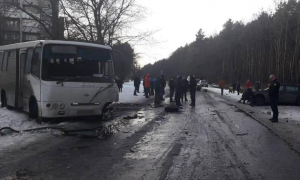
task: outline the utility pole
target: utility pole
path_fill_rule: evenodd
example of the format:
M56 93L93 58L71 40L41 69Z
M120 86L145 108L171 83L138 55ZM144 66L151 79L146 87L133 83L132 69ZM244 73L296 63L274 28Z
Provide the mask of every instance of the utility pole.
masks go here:
M22 14L23 14L21 10L19 10L20 22L20 26L19 24L20 28L20 42L24 41L23 40L23 31L22 33L23 29L23 25L22 20L23 20L22 18ZM23 6L23 1L22 0L18 0L20 1L20 7L22 10Z

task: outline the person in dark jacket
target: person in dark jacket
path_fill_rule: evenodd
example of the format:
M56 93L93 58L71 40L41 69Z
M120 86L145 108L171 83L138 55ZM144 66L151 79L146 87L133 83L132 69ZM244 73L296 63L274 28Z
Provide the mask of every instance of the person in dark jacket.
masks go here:
M249 88L242 94L242 97L240 101L239 102L243 101L243 104L245 104L246 99L249 103L250 101L250 106L253 106L253 99L254 95L252 90L253 89Z
M236 86L237 86L236 82L234 82L233 81L232 86L233 90L232 88L233 92L232 93L234 94L236 90Z
M277 79L275 75L270 75L270 79L271 83L269 86L269 91L268 93L270 98L270 102L271 108L273 112L273 116L270 120L271 122L276 123L278 122L278 114L279 114L277 105L278 107L279 94L280 84Z
M182 77L180 76L178 76L176 80L176 88L175 97L176 105L178 106L182 106L182 103L181 105L180 100L182 92L182 85L181 87L182 81Z
M161 87L162 89L161 84L161 80L159 76L158 76L155 81L155 104L159 104L161 101Z
M189 86L191 99L192 102L191 102L190 106L193 106L194 108L196 99L195 97L196 93L196 89L197 83L195 77L191 75L190 78L190 82Z
M162 99L165 94L166 81L163 74L162 76L161 74L160 82L161 80L161 93Z
M240 85L239 80L236 84L236 89L239 96L240 93Z
M182 83L182 88L181 101L183 102L184 97L186 102L187 101L188 101L187 97L187 93L189 85L188 80L185 78L183 78Z
M172 76L170 80L169 79L169 83L168 86L169 84L170 94L170 102L174 102L173 99L174 94L175 90L175 82Z
M135 93L139 92L140 81L140 77L139 76L135 76L134 81L134 85L135 89L134 90L134 94L133 95L137 96L137 94Z
M123 84L123 80L118 78L117 77L116 82L120 93L121 91L122 93Z
M255 90L258 91L261 89L261 85L260 81L256 81L255 86Z
M150 96L153 96L154 95L155 83L155 78L150 78Z

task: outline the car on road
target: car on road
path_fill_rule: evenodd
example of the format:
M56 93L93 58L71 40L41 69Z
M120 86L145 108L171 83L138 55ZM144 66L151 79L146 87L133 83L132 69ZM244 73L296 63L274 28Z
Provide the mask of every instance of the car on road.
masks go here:
M280 86L279 95L279 103L282 104L295 104L299 106L300 106L300 86L294 85L282 85ZM254 92L254 103L259 106L263 105L270 102L270 99L268 93L268 87L267 89L260 91L258 91Z
M208 82L205 80L200 80L199 83L201 87L208 87Z
M201 80L197 80L197 82L198 82L196 87L197 91L199 91L203 88L202 87L200 83Z

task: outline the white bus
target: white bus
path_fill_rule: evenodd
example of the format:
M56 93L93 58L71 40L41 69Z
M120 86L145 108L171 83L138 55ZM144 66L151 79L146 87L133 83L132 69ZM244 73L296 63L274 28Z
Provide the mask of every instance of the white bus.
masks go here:
M110 47L95 44L69 41L43 40L2 46L0 46L0 75L1 107L12 107L22 109L29 113L29 118L50 118L63 117L86 116L101 115L107 105L119 99L118 88L113 78L114 72L111 49Z

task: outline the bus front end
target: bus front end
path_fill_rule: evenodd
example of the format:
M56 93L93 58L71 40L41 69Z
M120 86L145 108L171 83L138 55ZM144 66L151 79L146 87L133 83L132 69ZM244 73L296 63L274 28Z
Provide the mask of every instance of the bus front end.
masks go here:
M43 51L43 55L41 69L41 89L40 116L44 118L69 117L84 116L93 116L102 115L103 111L107 105L115 101L118 101L119 95L118 89L114 79L114 71L111 53L111 49L93 46L89 46L84 43L79 43L79 45L75 44L44 44Z

